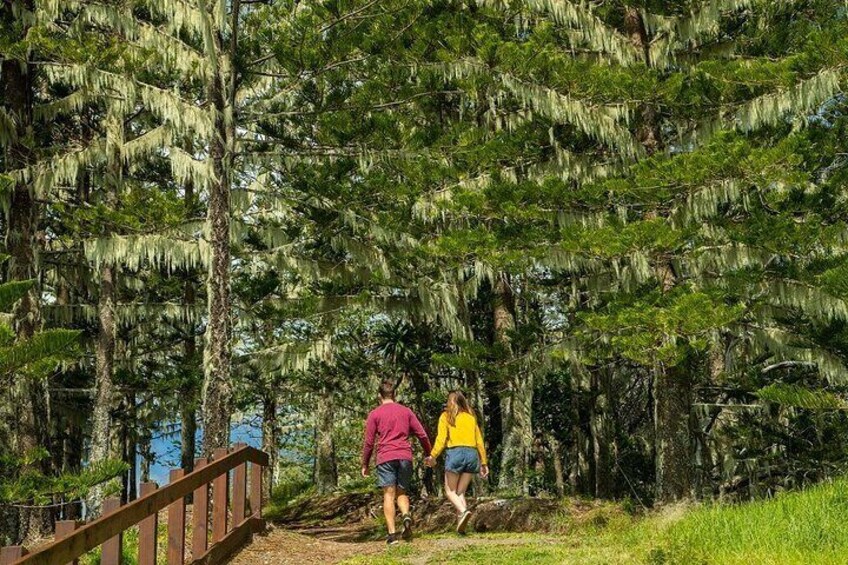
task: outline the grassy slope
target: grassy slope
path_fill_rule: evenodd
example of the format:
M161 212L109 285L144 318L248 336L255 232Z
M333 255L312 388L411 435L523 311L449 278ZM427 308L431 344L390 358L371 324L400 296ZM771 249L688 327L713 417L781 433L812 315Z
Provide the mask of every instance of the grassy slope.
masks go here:
M432 539L434 550L427 558L428 563L470 564L475 563L499 564L518 563L547 564L618 564L641 563L658 564L799 565L848 563L848 480L841 480L801 492L782 495L770 500L731 506L705 506L689 510L678 509L641 519L634 519L620 513L611 513L601 519L578 524L563 524L565 533L552 542L550 536L513 536L470 537L465 547L439 550L439 539ZM355 560L350 564L387 564L407 563L413 552L409 546L388 551L384 557Z

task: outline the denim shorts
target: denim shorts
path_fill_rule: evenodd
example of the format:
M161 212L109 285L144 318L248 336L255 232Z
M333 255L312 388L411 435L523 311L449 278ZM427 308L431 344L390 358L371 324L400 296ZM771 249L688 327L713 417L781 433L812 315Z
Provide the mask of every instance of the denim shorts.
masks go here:
M459 446L459 447L447 448L446 455L445 471L456 473L472 473L477 474L480 470L480 461L478 452L476 448Z
M408 460L392 460L377 465L377 474L378 486L382 488L384 487L395 486L409 493L410 489L412 476L412 461Z

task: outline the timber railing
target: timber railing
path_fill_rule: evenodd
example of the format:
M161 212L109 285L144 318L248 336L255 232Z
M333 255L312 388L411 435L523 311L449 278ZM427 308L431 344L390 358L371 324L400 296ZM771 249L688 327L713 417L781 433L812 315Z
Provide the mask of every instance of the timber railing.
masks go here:
M169 484L160 488L154 483L141 483L140 498L122 506L116 497L104 500L101 517L84 525L71 521L56 521L55 541L29 554L21 545L0 548L0 565L53 565L76 564L79 557L101 545L101 565L120 565L122 558L122 533L138 524L138 565L155 565L158 551L157 545L158 513L167 508L167 564L182 565L186 562L186 496L192 495L191 565L220 563L251 539L252 534L265 528L261 516L262 468L268 465L268 454L243 444L237 444L231 449L217 449L211 460L203 458L196 461L194 471L186 475L182 469L171 470Z

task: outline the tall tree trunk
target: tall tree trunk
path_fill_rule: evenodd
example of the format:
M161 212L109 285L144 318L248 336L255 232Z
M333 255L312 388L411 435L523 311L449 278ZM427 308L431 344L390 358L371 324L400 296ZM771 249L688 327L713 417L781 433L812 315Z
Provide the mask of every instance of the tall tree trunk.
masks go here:
M485 383L479 371L472 372L473 386L473 401L478 413L479 423L481 430L488 430L488 422L493 416L485 412L486 396ZM488 495L491 487L488 479L483 479L479 475L475 475L473 482L473 489L474 495L478 497ZM484 431L484 443L488 454L492 455L491 440ZM428 493L434 494L436 489L427 485Z
M588 494L593 491L592 477L594 477L593 470L593 459L591 455L591 433L587 426L588 420L581 402L585 390L583 372L574 370L571 374L572 388L570 407L571 419L574 424L572 429L573 441L569 458L570 462L569 481L573 493L581 493Z
M183 342L183 365L184 379L180 404L181 434L181 467L187 472L191 472L194 468L194 461L196 453L197 407L196 368L198 364L194 321L187 325ZM190 270L186 275L183 292L183 305L190 320L193 320L190 312L195 308L196 294L194 277L195 273ZM190 181L185 188L185 215L187 221L192 218L195 205L195 198L193 186Z
M338 474L336 461L335 446L333 436L334 408L333 393L328 387L323 387L316 406L315 439L315 459L313 477L317 490L319 494L326 494L335 490L338 485Z
M558 440L551 434L547 434L546 441L549 446L554 472L556 492L558 497L564 497L566 492L566 485L564 467L562 457L562 449Z
M517 492L525 495L529 493L528 470L532 453L533 436L531 418L532 411L533 383L532 375L522 375L517 372L507 371L504 390L501 399L501 413L503 429L503 452L498 485L499 489ZM513 293L506 275L501 273L495 281L493 291L493 306L495 341L509 357L512 351L509 334L515 327L515 306Z
M211 258L207 281L208 305L208 320L204 361L203 413L204 427L204 452L209 456L215 448L228 446L232 408L230 323L230 204L231 172L235 135L233 109L235 82L233 59L235 52L240 2L236 0L232 2L231 46L228 52L223 49L223 22L216 22L216 7L203 11L212 37L207 55L216 64L207 88L213 124L213 137L210 143L210 153L212 176L209 185L207 228L211 251Z
M7 215L6 249L10 257L8 264L8 280L35 280L36 284L13 308L12 321L16 339L21 341L31 339L41 326L38 255L38 230L39 208L29 185L18 181L13 187ZM5 163L8 170L24 168L31 164L33 152L33 127L34 65L29 61L24 62L14 59L4 59L1 64L0 99L6 111L15 123L15 139L6 148ZM20 378L13 381L11 393L13 413L8 416L13 423L10 449L20 455L31 453L38 447L49 448L50 429L48 394L45 379ZM11 539L50 533L50 513L37 511L24 511L18 516L5 516L3 520L6 535ZM33 0L22 0L12 3L4 2L0 8L0 21L4 27L21 29L21 38L26 36L34 4ZM28 465L32 470L50 473L50 458Z
M263 414L262 419L262 450L269 454L269 465L263 469L263 499L269 500L275 481L277 471L278 453L278 439L279 431L277 417L277 399L273 390L267 390L262 401Z
M191 472L194 468L194 461L196 453L196 431L197 433L196 409L193 403L194 398L188 398L181 406L180 410L181 414L181 467L187 472Z
M63 442L63 455L62 472L67 473L74 473L80 471L82 464L82 450L84 442L82 426L78 425L75 418L65 418L65 427ZM63 519L69 520L78 518L82 515L80 502L65 505Z
M656 486L657 499L661 502L669 502L692 496L692 484L694 473L692 466L693 444L691 425L691 413L693 397L693 386L691 378L686 374L686 362L676 367L657 366L653 383L654 403ZM664 147L658 112L654 104L646 103L640 109L640 121L637 136L648 155L652 155ZM651 66L649 54L650 40L641 14L635 7L627 7L625 14L625 25L634 45L642 50L646 66ZM670 292L676 284L676 274L668 258L661 256L654 258L653 267L658 282L663 292ZM655 212L649 212L644 218L649 219L657 217Z
M662 367L660 372L654 380L655 414L656 470L656 490L658 499L663 502L677 501L692 496L693 467L692 462L694 454L692 450L690 413L692 401L692 386L685 366Z
M614 400L610 398L611 388L611 376L606 369L594 369L591 374L592 403L590 421L590 427L592 435L595 473L594 490L595 496L599 498L611 498L614 494L614 479L615 475L614 462L611 449L615 438L610 410Z
M197 301L197 291L195 278L197 274L194 269L189 269L186 273L183 285L183 306L186 310L186 315L189 322L186 326L183 341L183 373L182 400L180 404L180 465L187 473L194 470L194 459L197 454L197 421L198 389L197 369L199 365L197 355L197 340L195 334L195 322L193 316L194 308ZM194 220L197 201L194 190L194 184L190 179L185 183L184 212L186 222ZM192 151L192 143L187 143L187 150Z
M122 461L128 466L128 470L124 473L125 479L124 493L127 501L135 500L138 496L137 483L136 461L138 448L138 408L136 394L133 390L126 393L124 400L124 414L126 414L121 425L124 438L123 444L124 448Z
M119 399L114 384L114 367L116 340L116 267L104 263L100 269L98 308L98 321L99 325L95 356L95 397L92 419L92 430L90 456L90 464L98 464L110 459L119 459L125 451L115 435L117 430L111 418ZM116 103L107 110L106 128L107 163L104 181L105 188L104 203L109 210L117 207L122 178L123 116ZM99 516L107 485L99 485L91 490L88 499L88 508L92 516Z

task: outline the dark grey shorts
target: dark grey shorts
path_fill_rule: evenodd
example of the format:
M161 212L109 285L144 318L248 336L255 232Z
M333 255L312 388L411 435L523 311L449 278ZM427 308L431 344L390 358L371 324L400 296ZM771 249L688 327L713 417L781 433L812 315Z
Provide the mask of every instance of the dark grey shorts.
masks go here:
M458 473L478 473L480 470L480 461L478 452L476 448L468 447L454 447L447 449L446 454L445 470L449 472Z
M393 460L377 465L377 471L378 487L396 486L401 489L408 492L410 491L412 475L412 461L406 460Z

